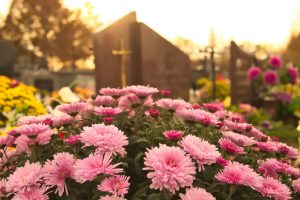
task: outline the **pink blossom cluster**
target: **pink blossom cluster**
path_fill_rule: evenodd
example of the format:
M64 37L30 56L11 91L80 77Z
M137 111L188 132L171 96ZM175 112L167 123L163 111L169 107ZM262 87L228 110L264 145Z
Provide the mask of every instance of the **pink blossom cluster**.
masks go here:
M221 123L218 118L217 116L212 113L208 112L204 110L198 109L188 109L184 108L186 109L180 109L176 111L176 115L181 118L188 121L192 121L197 122L205 126L213 126L218 127Z
M273 153L280 153L284 155L288 158L293 159L297 159L299 156L300 155L298 150L297 149L287 145L284 143L271 141L269 140L265 142L257 142L256 144L258 148L262 151Z
M300 171L299 169L294 167L287 163L280 161L279 161L274 158L270 158L260 163L260 165L258 169L259 172L266 176L270 176L274 178L278 178L280 172L281 173L288 175L291 175L295 177L300 177Z
M193 105L183 100L165 98L154 100L159 90L149 86L134 85L123 88L104 88L100 90L99 94L83 102L64 104L57 107L58 113L36 116L28 116L20 119L17 127L4 136L0 136L0 155L5 155L0 158L0 167L10 172L7 176L0 175L0 196L15 199L46 200L53 195L68 197L73 190L74 182L77 185L94 184L100 200L124 200L131 195L130 185L137 187L142 184L133 181L142 180L146 186L145 195L157 190L167 192L183 200L213 200L217 198L215 190L222 187L225 191L230 184L240 190L246 186L257 192L264 197L279 200L287 200L300 191L300 170L292 166L291 161L299 157L299 153L296 149L278 141L273 140L261 131L245 121L240 115L225 110L223 105L219 103L209 103L198 105ZM211 180L214 185L199 185L206 173L213 173ZM265 155L257 163L254 158L260 154ZM17 150L8 150L15 146ZM170 96L166 91L163 95ZM140 175L134 178L135 173Z
M53 130L48 126L43 124L30 124L28 125L23 125L15 129L14 130L17 135L18 133L18 137L16 137L14 142L16 146L18 152L26 152L30 151L30 145L45 145L49 143L52 135L54 134Z
M39 163L32 163L26 162L24 166L18 168L8 177L6 181L2 180L0 183L1 191L5 190L5 193L13 194L15 199L31 199L36 200L40 199L42 200L49 199L48 194L53 187L60 197L64 194L68 195L68 188L65 182L69 179L72 179L80 183L93 180L98 176L106 176L99 185L98 189L121 197L125 195L128 191L129 186L128 177L121 175L117 175L123 170L117 167L121 164L120 163L112 164L112 159L111 154L106 154L102 155L96 154L92 154L88 157L84 159L76 159L74 155L66 152L62 152L54 155L52 160L48 160L43 166ZM4 194L0 192L0 196L4 196Z
M161 108L168 110L172 110L174 111L182 109L191 108L191 104L190 104L187 102L183 100L178 99L174 99L164 98L165 99L161 99L156 102L156 105Z

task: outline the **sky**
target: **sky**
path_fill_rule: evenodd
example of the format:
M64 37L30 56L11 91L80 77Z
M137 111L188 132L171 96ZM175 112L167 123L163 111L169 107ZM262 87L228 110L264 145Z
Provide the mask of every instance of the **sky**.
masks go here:
M90 2L94 7L94 13L98 15L100 20L106 24L110 23L122 16L131 11L137 11L138 20L145 23L166 38L171 40L177 36L181 36L192 40L199 45L204 45L208 43L211 30L213 29L217 38L216 45L223 45L233 39L239 42L249 41L257 44L262 43L272 44L275 46L284 46L291 34L291 29L292 25L300 27L300 0L65 0L65 4L70 8L83 7L85 2ZM0 0L0 11L5 12L8 0Z

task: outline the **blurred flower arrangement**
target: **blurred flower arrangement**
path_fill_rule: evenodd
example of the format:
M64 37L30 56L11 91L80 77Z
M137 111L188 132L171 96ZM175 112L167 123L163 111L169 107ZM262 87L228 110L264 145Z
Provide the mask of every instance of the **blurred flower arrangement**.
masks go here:
M275 100L280 103L278 106L278 111L282 117L295 114L295 115L300 117L300 87L299 89L300 84L298 80L298 68L293 66L290 64L284 65L282 59L277 56L271 56L268 61L264 66L254 66L249 69L247 73L248 78L252 83L253 88L256 94L258 95L266 101L271 101Z
M43 105L39 99L37 89L31 86L28 86L18 81L4 76L0 76L0 127L7 127L14 126L19 118L23 116L32 115L36 115L45 114L46 110Z
M207 102L211 101L212 91L212 81L207 78L201 78L196 81L196 89L197 87L196 96L196 100L199 101ZM216 85L216 97L219 101L223 101L230 96L230 81L222 76L217 76Z
M98 95L84 101L61 104L57 108L62 114L21 117L18 122L18 127L8 132L6 136L0 138L1 159L0 164L0 199L21 199L42 200L69 199L114 200L137 199L186 200L190 199L205 200L253 199L260 200L268 198L277 200L300 199L300 170L293 166L293 161L299 157L299 153L296 149L268 136L252 125L244 121L238 114L226 111L220 103L191 104L183 100L167 98L163 95L170 94L148 86L129 86L125 88L102 88ZM16 150L8 149L12 147Z

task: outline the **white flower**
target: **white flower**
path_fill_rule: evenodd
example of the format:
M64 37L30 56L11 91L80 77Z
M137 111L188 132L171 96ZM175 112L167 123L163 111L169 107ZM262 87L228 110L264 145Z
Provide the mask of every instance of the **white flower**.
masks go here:
M78 96L76 96L76 94L72 92L70 88L68 87L64 87L60 89L58 93L63 102L65 103L78 102L80 100Z

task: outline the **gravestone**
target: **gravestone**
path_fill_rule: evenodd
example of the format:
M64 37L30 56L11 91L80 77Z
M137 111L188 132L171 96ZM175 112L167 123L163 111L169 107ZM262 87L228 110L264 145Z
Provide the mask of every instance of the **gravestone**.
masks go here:
M188 99L189 95L189 90L191 82L190 65L189 57L145 24L137 21L135 12L132 12L106 28L102 30L94 35L94 45L95 63L96 67L95 71L96 85L97 90L103 87L121 87L121 59L112 54L113 50L120 50L120 40L124 40L124 50L131 50L131 54L127 56L126 63L126 73L127 85L139 84L144 85L148 85L162 89L167 89L172 91L174 96Z
M14 68L16 53L15 47L9 43L4 41L0 41L0 75L3 75L11 77L14 75Z
M255 91L252 86L250 81L247 78L247 72L250 67L254 65L253 64L257 62L254 56L243 51L236 43L232 41L231 43L230 50L230 65L229 72L231 84L231 101L233 104L244 103L252 103L256 101L258 97L255 93Z

